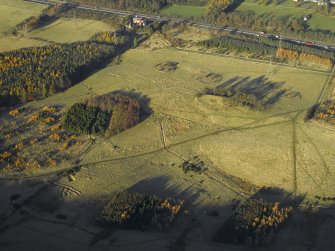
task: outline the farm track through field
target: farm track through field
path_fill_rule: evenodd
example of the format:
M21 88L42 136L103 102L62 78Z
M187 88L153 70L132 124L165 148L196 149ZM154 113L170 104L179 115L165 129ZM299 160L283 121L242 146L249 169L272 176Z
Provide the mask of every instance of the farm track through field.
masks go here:
M93 162L81 163L77 165L62 168L61 170L56 170L46 173L42 173L34 175L26 175L26 174L22 176L14 175L0 176L0 180L11 180L28 179L47 176L52 175L59 174L70 171L70 170L80 168L80 167L93 165L106 163L125 160L135 158L146 156L153 154L158 153L166 149L162 147L151 151L136 154L117 158L108 158ZM280 124L289 123L290 120L268 124L255 126L256 127L250 127L250 126L263 122L267 121L269 119L282 115L295 113L298 111L293 111L272 115L262 119L255 121L236 127L224 128L213 131L199 136L175 143L169 145L166 147L173 147L177 146L194 141L204 138L220 134L229 131L248 130L276 125ZM307 110L306 108L301 111Z

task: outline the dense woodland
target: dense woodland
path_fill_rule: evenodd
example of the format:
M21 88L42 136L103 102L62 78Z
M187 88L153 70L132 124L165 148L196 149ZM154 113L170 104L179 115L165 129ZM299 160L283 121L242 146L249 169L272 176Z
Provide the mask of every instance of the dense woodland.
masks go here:
M134 126L140 122L140 104L138 100L128 96L111 93L110 93L94 97L87 100L83 103L78 103L72 106L67 112L63 124L64 128L75 132L87 134L106 134L106 136L111 136L119 133Z
M99 216L99 222L106 226L145 231L146 230L167 230L173 224L175 219L181 212L183 204L170 198L162 199L155 196L149 196L144 194L125 191L123 191L112 197Z
M261 200L247 200L244 204L239 207L234 213L223 225L219 230L214 237L214 241L232 244L243 244L254 247L265 246L270 244L274 241L275 235L281 226L281 225L285 223L293 211L293 207L281 207L279 203L268 203Z
M0 70L2 74L0 76L0 106L11 105L20 102L24 103L34 99L48 96L67 89L85 77L97 67L108 59L120 52L129 40L127 34L102 33L94 36L93 41L85 42L79 42L67 44L57 44L40 47L28 48L2 53L0 55Z

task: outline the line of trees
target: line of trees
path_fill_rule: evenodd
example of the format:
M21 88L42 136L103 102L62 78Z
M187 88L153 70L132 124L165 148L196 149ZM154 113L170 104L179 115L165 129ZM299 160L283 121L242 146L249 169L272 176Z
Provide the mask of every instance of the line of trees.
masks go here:
M108 8L124 9L131 10L139 10L147 12L157 12L161 9L171 4L191 5L195 5L200 6L206 5L207 0L73 0L70 2L86 5L103 7Z
M56 5L51 5L46 8L42 11L42 14L36 17L34 16L28 18L23 21L17 25L15 30L14 33L17 32L28 32L45 25L52 22L59 17L61 13L69 8L69 6L68 5L60 4L54 4Z
M328 65L332 65L335 58L335 53L330 51L286 42L282 42L282 49L278 49L278 41L273 40L265 38L257 41L255 40L238 38L234 37L220 36L198 42L198 45L202 46L206 48L217 48L221 51L229 50L230 51L236 51L239 53L246 53L255 54L259 56L265 56L269 55L292 59L302 59L305 61L311 61L315 63L320 63ZM289 51L294 58L288 56L286 52Z
M104 36L101 38L97 35L99 42L97 40L85 42L79 42L67 44L57 44L40 47L26 48L8 52L0 53L0 106L12 105L20 102L24 103L37 98L43 98L65 90L85 77L97 67L104 62L122 51L128 44L131 39L129 33L125 34L116 34L110 35L114 41L106 41Z

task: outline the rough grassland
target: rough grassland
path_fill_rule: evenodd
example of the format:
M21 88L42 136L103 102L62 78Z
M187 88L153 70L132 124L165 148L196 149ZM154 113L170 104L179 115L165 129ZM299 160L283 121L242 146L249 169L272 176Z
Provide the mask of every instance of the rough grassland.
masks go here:
M173 16L180 16L188 18L189 17L200 17L205 15L206 7L200 6L189 6L177 5L173 5L166 8L164 9L160 12L164 15Z
M42 10L46 7L45 5L26 2L22 0L0 0L0 37L3 32L4 32L8 31L14 28L17 24L21 22L25 19L31 16L34 16L40 14Z
M268 64L199 53L180 51L171 48L159 49L166 43L153 36L149 42L157 50L151 50L148 44L128 51L121 58L65 92L26 105L37 108L47 105L59 105L64 109L93 95L118 90L137 92L149 97L153 114L140 124L109 139L91 138L92 144L78 161L80 168L73 173L75 181L70 182L68 176L60 177L47 176L39 179L16 182L0 182L0 215L12 215L3 223L9 226L1 233L1 241L8 250L36 250L36 242L41 250L61 250L65 248L73 250L101 250L108 247L117 250L166 250L168 246L172 249L207 250L231 250L232 247L211 243L211 238L214 233L231 214L241 200L258 194L276 200L285 194L278 190L260 194L259 188L245 181L250 181L259 186L277 186L299 194L308 193L306 201L313 203L326 202L315 199L315 195L322 197L334 196L335 132L322 125L313 122L303 123L304 111L317 101L328 73L283 66L273 68L273 74L266 76L269 81L283 83L283 88L301 93L301 98L283 98L267 111L253 111L244 107L237 107L219 97L208 96L196 97L197 93L205 87L215 87L218 83L204 84L197 79L211 72L222 74L222 82L230 81L234 78L248 77L254 79L268 73ZM186 204L191 210L176 223L169 233L154 233L115 231L111 233L93 225L94 219L98 212L97 207L105 202L102 197L124 189L167 197L171 196L186 200ZM306 246L324 251L335 245L332 236L335 219L331 214L334 210L321 211L309 218L298 212L278 235L272 250L306 250ZM194 161L195 157L200 158L208 170L201 174L190 173L184 174L180 166L185 160ZM155 69L156 64L173 60L179 63L176 70L169 72L160 72ZM13 205L22 205L25 214L13 213ZM58 166L49 169L55 172L67 166ZM46 147L40 150L48 152L50 148ZM57 183L48 182L55 178ZM17 194L22 196L15 200Z
M105 31L110 29L108 25L102 22L93 20L73 19L69 19L61 18L51 24L41 28L35 30L30 33L30 36L37 38L44 39L49 41L62 43L67 42L84 41L89 39L93 35L101 31Z
M142 49L128 51L122 58L122 63L105 68L84 81L86 86L99 94L121 89L127 91L134 90L150 97L154 116L144 123L112 138L113 143L122 146L125 155L138 154L152 151L161 147L161 139L157 119L162 121L166 144L170 145L173 151L187 159L196 154L204 155L223 171L250 181L258 185L272 185L303 193L309 191L315 194L323 192L330 194L334 192L335 179L325 174L335 159L335 155L329 149L333 148L331 143L335 136L333 132L317 125L303 124L304 111L316 102L327 77L326 73L312 71L283 66L278 68L267 80L283 84L283 88L299 92L303 98L283 98L270 109L260 112L241 107L235 107L220 98L208 96L197 98L195 94L207 86L197 80L201 76L209 72L217 72L223 75L223 82L231 80L236 77L248 77L252 79L267 74L269 68L266 64L195 53L182 52L172 49L149 51ZM45 104L56 103L68 106L86 97L88 91L80 84L61 94L56 95L40 102ZM178 69L172 72L164 73L155 70L155 65L167 60L179 61ZM95 150L85 157L85 161L90 162L102 150L97 148L97 153ZM309 177L312 171L315 177ZM316 152L314 145L317 145L318 152Z

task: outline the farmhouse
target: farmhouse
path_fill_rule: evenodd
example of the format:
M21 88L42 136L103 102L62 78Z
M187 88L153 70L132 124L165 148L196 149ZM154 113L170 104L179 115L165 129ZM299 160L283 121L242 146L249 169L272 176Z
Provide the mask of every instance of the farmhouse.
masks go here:
M140 17L136 15L133 19L133 25L140 26L144 26L146 25L146 21L145 19Z

